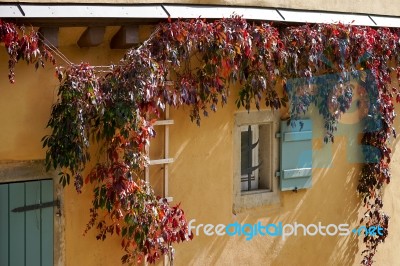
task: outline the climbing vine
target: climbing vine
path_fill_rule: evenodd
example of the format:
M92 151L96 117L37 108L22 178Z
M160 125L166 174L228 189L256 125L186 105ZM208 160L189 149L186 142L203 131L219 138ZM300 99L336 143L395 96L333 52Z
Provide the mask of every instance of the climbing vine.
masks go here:
M333 142L339 119L350 108L353 98L354 83L358 86L364 99L361 104L366 111L362 121L364 126L362 143L365 159L359 179L358 191L364 203L365 212L360 222L368 227L379 226L383 228L383 235L368 235L364 237L363 265L371 265L378 246L388 236L389 216L383 212L382 187L391 180L389 167L391 152L388 140L396 134L393 125L395 116L394 101L400 102L399 88L391 86L391 72L400 77L400 47L397 32L391 29L338 24L326 24L274 27L267 23L249 23L238 16L210 22L202 19L170 21L159 25L157 29L140 48L129 50L117 65L111 66L108 74L100 75L95 68L86 63L56 69L59 80L58 101L54 104L48 125L52 130L52 134L43 138L43 146L47 147L46 160L47 167L61 168L60 183L67 185L72 177L78 193L86 182L93 185L93 204L86 231L95 226L98 230L97 238L104 240L108 234L122 235L122 246L126 252L122 262L145 259L153 263L164 254L173 255L172 243L192 239L183 212L178 206L171 207L166 200L156 197L150 186L142 180L143 170L148 164L145 148L155 133L153 125L167 105L177 107L184 105L190 106L190 119L200 125L201 117L216 111L219 103L226 105L232 83L240 84L235 105L249 110L253 103L258 110L262 104L273 109L288 108L292 122L304 115L311 105L315 105L323 118L325 131L324 142ZM42 64L44 59L54 60L34 33L18 36L16 26L0 21L0 41L4 42L10 57L10 82L14 81L14 65L19 59ZM103 147L96 164L85 178L82 173L91 158L89 148L95 143Z
M15 66L18 61L23 60L29 63L34 64L36 69L44 66L44 61L48 61L55 65L55 60L52 53L51 53L40 39L37 32L32 30L27 34L25 27L21 26L17 26L12 23L8 23L0 20L0 42L4 43L7 52L9 56L8 66L9 70L8 76L11 83L15 83Z

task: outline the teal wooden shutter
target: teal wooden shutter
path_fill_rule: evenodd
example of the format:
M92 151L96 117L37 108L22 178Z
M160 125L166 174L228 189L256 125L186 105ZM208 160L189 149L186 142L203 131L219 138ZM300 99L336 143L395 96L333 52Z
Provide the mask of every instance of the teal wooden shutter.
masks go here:
M0 265L3 265L8 266L9 264L9 260L8 256L9 252L8 242L9 222L9 217L8 219L9 214L8 201L8 185L6 184L0 184Z
M23 266L27 265L38 266L53 266L53 207L41 208L19 212L12 212L13 209L26 206L53 201L53 184L52 180L43 180L39 181L35 181L4 184L0 184L0 266Z
M309 188L312 186L312 140L312 120L297 120L288 125L286 120L281 122L280 147L280 187L282 191Z

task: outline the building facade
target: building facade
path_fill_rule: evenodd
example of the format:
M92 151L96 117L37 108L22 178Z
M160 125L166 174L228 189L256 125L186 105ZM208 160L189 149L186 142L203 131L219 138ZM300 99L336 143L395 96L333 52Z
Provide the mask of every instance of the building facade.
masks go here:
M282 173L282 162L295 153L291 145L284 158L281 143L284 134L292 134L291 129L284 130L289 110L273 111L267 108L258 111L254 108L249 112L237 108L235 104L236 95L234 86L227 105L202 120L200 127L190 121L188 108L170 109L169 119L173 121L167 134L162 125L156 126L157 136L150 145L150 159L165 158L166 148L173 162L168 165L169 181L167 194L173 198L173 203L181 203L195 235L193 240L176 246L175 265L358 265L362 258L361 253L363 249L362 236L352 233L345 235L294 235L286 237L256 235L250 239L246 235L220 236L215 232L210 237L205 230L205 224L265 225L270 224L338 225L347 224L349 229L358 228L363 209L356 191L361 166L359 140L359 114L355 100L350 111L341 118L334 143L324 144L323 123L313 108L306 116L305 130L311 134L298 137L306 141L311 153L296 155L305 160L300 173ZM82 194L77 194L72 186L62 189L58 183L57 172L46 172L43 162L45 155L40 139L51 132L46 128L52 105L56 99L58 82L51 64L37 71L21 62L16 69L16 84L9 84L7 77L8 58L5 49L0 49L0 95L0 145L0 207L7 208L7 213L2 211L0 236L7 235L7 246L21 246L20 252L41 254L34 256L42 265L119 265L123 253L117 236L104 242L96 240L94 230L83 236L89 217L92 195L91 186L84 186ZM256 17L261 20L262 12L276 16L278 22L303 23L301 14L312 14L310 23L330 16L356 20L366 25L399 23L400 5L387 1L263 1L140 1L117 1L68 1L69 5L62 1L40 2L28 1L20 6L8 2L0 3L0 17L25 24L31 23L37 29L58 28L57 39L58 49L73 63L89 62L93 65L105 65L118 62L130 44L145 41L159 22L167 19L166 9L172 18L196 16L200 11L217 17L235 10L245 12L250 20L255 9L263 11ZM397 150L398 138L391 142L393 153L391 167L392 183L384 189L385 210L391 217L389 235L375 257L376 265L397 265L398 259L395 251L400 243L400 195L398 191L400 168L397 164L400 154ZM37 220L37 214L29 216L33 223L25 228L26 232L46 228L36 233L46 244L33 248L23 235L12 238L17 212L8 212L21 206L37 204L39 196L39 202L52 202L48 220ZM149 178L156 192L163 194L165 165L151 165L149 169ZM135 41L115 37L123 25L135 26ZM291 175L295 178L306 178L298 183L282 184L283 175ZM123 10L142 3L146 9L137 9L133 15ZM247 167L260 165L247 183ZM10 260L19 257L17 253L0 249ZM77 5L82 12L75 17L71 16ZM257 142L259 146L249 150L247 144ZM109 7L111 15L104 13L104 6ZM35 10L37 3L47 8ZM397 119L394 128L399 129L400 125ZM115 39L115 47L109 48ZM273 20L266 16L264 20Z

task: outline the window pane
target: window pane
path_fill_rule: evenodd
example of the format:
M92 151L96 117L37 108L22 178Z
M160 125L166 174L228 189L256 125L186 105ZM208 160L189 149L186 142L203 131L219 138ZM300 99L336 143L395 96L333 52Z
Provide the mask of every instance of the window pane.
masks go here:
M272 190L272 178L274 174L272 170L272 163L273 153L272 142L273 140L272 125L271 123L267 124L260 125L259 130L260 140L259 144L260 148L259 153L259 160L262 162L259 169L259 189L265 189Z
M247 175L247 170L250 166L251 168L252 158L252 152L248 144L248 139L250 136L250 143L252 143L252 133L247 131L242 131L241 134L241 175Z

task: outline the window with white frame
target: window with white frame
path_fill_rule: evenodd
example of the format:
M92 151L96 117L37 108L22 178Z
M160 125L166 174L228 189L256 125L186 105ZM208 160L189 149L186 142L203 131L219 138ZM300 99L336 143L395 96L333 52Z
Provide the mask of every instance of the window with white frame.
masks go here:
M279 154L278 141L275 136L279 128L279 114L266 110L268 111L240 112L235 115L235 127L233 132L234 146L234 210L237 211L248 208L274 203L279 201L278 186L278 181L275 177L275 173L278 169L278 162Z

